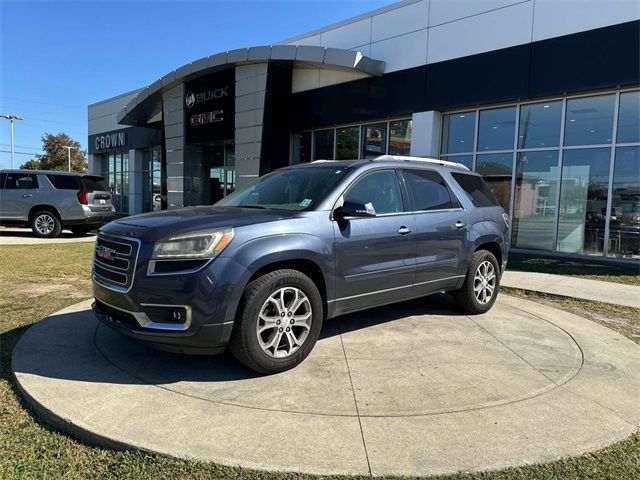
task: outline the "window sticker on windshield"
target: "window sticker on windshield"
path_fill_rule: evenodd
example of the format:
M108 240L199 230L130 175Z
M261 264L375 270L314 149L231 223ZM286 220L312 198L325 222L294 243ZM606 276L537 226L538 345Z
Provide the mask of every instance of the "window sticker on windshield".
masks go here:
M300 202L299 206L303 208L305 208L309 206L312 202L312 199L307 199L309 198L305 199L301 202Z

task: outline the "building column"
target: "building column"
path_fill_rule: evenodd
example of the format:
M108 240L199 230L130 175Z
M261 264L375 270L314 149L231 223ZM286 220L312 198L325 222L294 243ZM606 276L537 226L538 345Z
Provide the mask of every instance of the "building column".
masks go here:
M410 155L414 156L438 158L440 154L440 146L442 131L442 113L438 111L429 111L425 112L417 112L412 115L412 129Z
M267 80L268 63L260 63L248 65L237 66L235 70L235 96L235 147L236 169L236 188L241 187L260 174L260 157L264 111L264 104Z
M128 182L129 190L129 214L133 215L138 214L143 212L144 192L144 185L143 185L145 165L144 151L140 150L130 149L128 154L129 162L129 178Z

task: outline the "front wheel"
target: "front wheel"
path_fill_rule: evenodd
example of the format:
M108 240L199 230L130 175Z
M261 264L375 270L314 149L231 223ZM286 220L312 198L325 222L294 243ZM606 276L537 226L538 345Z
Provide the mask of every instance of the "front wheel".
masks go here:
M479 250L473 253L469 268L463 286L458 290L452 293L457 304L461 306L467 313L476 314L481 314L490 310L495 302L497 297L500 279L500 269L496 258L491 252L484 250Z
M31 227L34 234L39 237L46 238L54 238L60 235L62 228L61 222L56 215L49 211L37 211L31 218Z
M284 269L268 273L249 283L245 290L239 309L229 346L232 353L241 363L256 371L269 374L281 372L293 368L304 360L314 347L322 327L323 315L323 305L319 291L311 279L297 270Z

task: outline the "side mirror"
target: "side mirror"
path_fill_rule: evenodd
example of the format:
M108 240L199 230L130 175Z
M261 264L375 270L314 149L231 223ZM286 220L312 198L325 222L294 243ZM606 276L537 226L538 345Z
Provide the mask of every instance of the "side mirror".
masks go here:
M351 217L376 217L376 212L371 203L364 204L359 202L345 201L342 206L339 207L334 210L334 219L345 219Z

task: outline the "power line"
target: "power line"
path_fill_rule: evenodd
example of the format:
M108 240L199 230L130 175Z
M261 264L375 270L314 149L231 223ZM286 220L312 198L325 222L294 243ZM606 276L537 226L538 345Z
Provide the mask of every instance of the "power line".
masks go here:
M17 152L17 151L13 153L17 155L30 155L34 156L39 155L41 154L33 152L32 153L26 152ZM1 153L11 153L11 151L9 150L0 150Z

